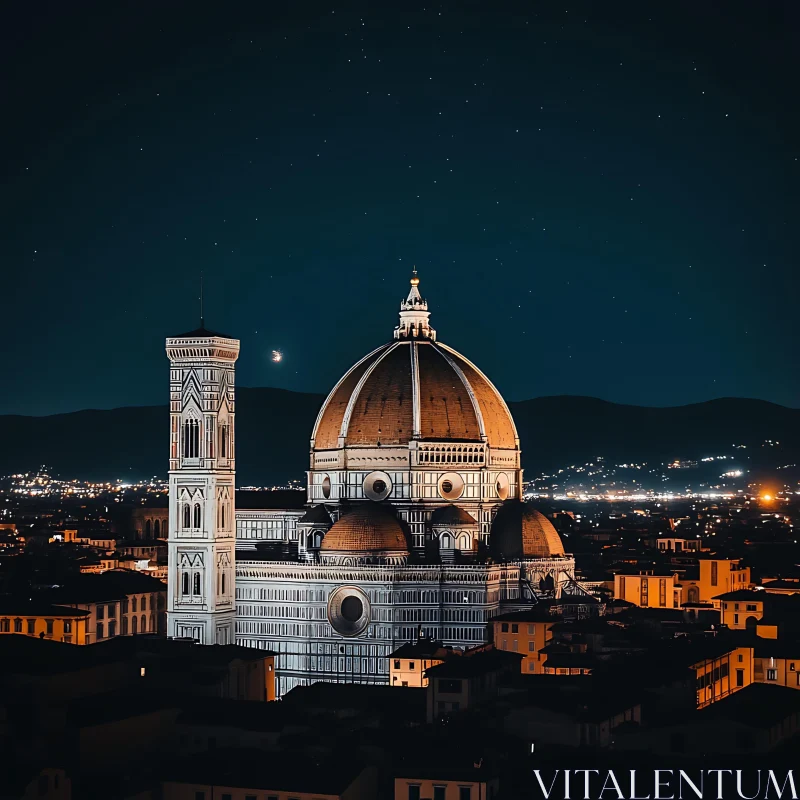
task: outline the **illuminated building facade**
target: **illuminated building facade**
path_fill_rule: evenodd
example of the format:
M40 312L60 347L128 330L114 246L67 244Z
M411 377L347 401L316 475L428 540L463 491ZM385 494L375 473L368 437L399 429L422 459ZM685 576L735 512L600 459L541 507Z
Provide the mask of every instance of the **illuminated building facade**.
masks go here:
M62 606L45 604L17 603L12 601L0 604L0 634L14 634L80 645L90 644L93 640L90 633L90 611Z
M234 367L239 351L239 341L206 330L201 328L167 340L166 347L170 363L170 439L168 571L168 636L191 638L203 644L233 644L235 639L235 590L234 586L235 540L234 497L235 486Z
M580 592L572 577L574 563L549 519L520 501L522 481L519 441L514 422L500 394L476 365L437 340L415 273L392 339L366 356L344 375L322 406L311 434L307 508L303 510L237 510L235 642L278 652L278 694L295 686L321 680L388 684L390 653L422 634L451 647L465 648L486 642L488 620L498 612L526 607L535 593ZM233 624L232 594L221 594L223 553L226 576L233 570L231 513L221 525L220 507L231 509L233 501L233 366L240 343L202 330L166 341L171 363L172 443L170 482L169 583L170 635L187 636L212 644ZM223 454L220 431L227 431L227 451Z

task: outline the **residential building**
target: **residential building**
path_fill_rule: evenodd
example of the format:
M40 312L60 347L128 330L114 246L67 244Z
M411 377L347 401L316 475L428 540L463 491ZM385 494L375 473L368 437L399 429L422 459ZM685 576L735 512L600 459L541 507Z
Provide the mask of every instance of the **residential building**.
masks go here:
M670 572L660 572L656 570L647 570L632 574L628 573L619 573L614 575L614 597L619 600L623 600L643 608L654 608L671 609L680 607L680 587L677 574Z
M0 602L0 634L14 634L80 645L88 644L91 640L89 625L91 615L89 611L23 599L3 598Z
M415 642L408 642L389 655L390 669L390 686L423 688L428 686L427 669L442 663L450 657L457 657L463 654L461 650L444 646L441 641L435 641L421 635Z
M528 610L511 612L494 617L491 621L492 629L492 640L496 648L525 656L520 662L521 672L528 674L541 674L544 670L544 663L547 658L541 651L552 640L552 627L563 619L560 615L551 613L550 604L540 603Z
M450 659L427 670L429 682L427 690L427 718L429 722L464 710L478 708L496 698L500 685L511 680L520 670L519 664L524 655L504 651L487 644L465 651L462 656Z
M492 800L499 795L500 783L499 778L491 771L482 768L476 764L473 768L449 769L445 766L404 769L394 778L394 800Z

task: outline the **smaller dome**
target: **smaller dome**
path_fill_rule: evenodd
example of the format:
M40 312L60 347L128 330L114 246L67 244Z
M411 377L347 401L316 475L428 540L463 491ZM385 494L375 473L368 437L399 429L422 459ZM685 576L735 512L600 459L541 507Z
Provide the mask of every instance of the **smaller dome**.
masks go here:
M436 527L441 526L476 526L478 521L462 508L453 504L448 505L438 508L432 513L431 520L431 525Z
M382 551L396 553L408 553L408 545L404 531L398 519L379 504L370 503L358 507L344 515L331 527L322 540L321 551L341 553L347 552L358 553Z
M516 500L508 500L499 509L491 526L490 547L493 556L499 560L510 560L530 558L545 558L564 555L563 543L556 529L547 517L527 503Z

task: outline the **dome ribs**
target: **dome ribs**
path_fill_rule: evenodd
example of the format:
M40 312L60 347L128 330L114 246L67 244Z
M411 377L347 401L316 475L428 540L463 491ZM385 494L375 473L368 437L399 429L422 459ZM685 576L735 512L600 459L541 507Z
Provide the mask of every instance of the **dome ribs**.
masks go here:
M469 383L478 404L483 421L487 440L492 447L502 449L516 449L518 445L518 436L511 415L500 395L488 379L473 365L465 358L448 347L438 344L448 355L462 372Z
M368 369L385 351L388 344L365 357L350 370L333 390L323 406L314 432L313 443L314 448L318 450L333 449L337 448L341 429L342 421L352 394L361 379Z
M411 365L407 348L410 344L402 343L385 351L362 385L352 409L345 441L347 446L358 445L367 446L404 444L410 441L413 428Z
M417 346L419 368L421 429L423 438L449 440L480 440L480 426L466 388L457 373L433 345L419 342Z
M405 446L412 440L482 442L498 450L518 450L518 441L515 426L504 401L486 377L468 360L448 347L429 340L401 340L382 346L358 363L339 383L321 409L312 442L315 451L338 449L341 445L358 447Z

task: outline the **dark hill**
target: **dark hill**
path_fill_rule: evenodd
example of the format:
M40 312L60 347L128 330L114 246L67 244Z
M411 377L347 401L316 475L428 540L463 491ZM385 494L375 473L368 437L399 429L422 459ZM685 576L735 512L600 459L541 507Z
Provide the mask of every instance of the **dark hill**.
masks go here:
M660 461L676 458L694 458L729 450L732 444L758 445L766 439L780 440L782 457L795 457L800 449L800 411L757 400L725 398L682 407L658 408L619 405L588 397L562 396L538 398L510 404L520 435L528 477L553 468L588 461L601 454L610 461ZM90 479L128 479L166 475L168 451L168 410L166 405L83 411L46 417L0 416L0 474L34 469L43 463L62 476ZM308 446L311 429L324 396L266 388L239 388L237 412L238 434L237 482L241 485L271 485L302 477L308 466Z

